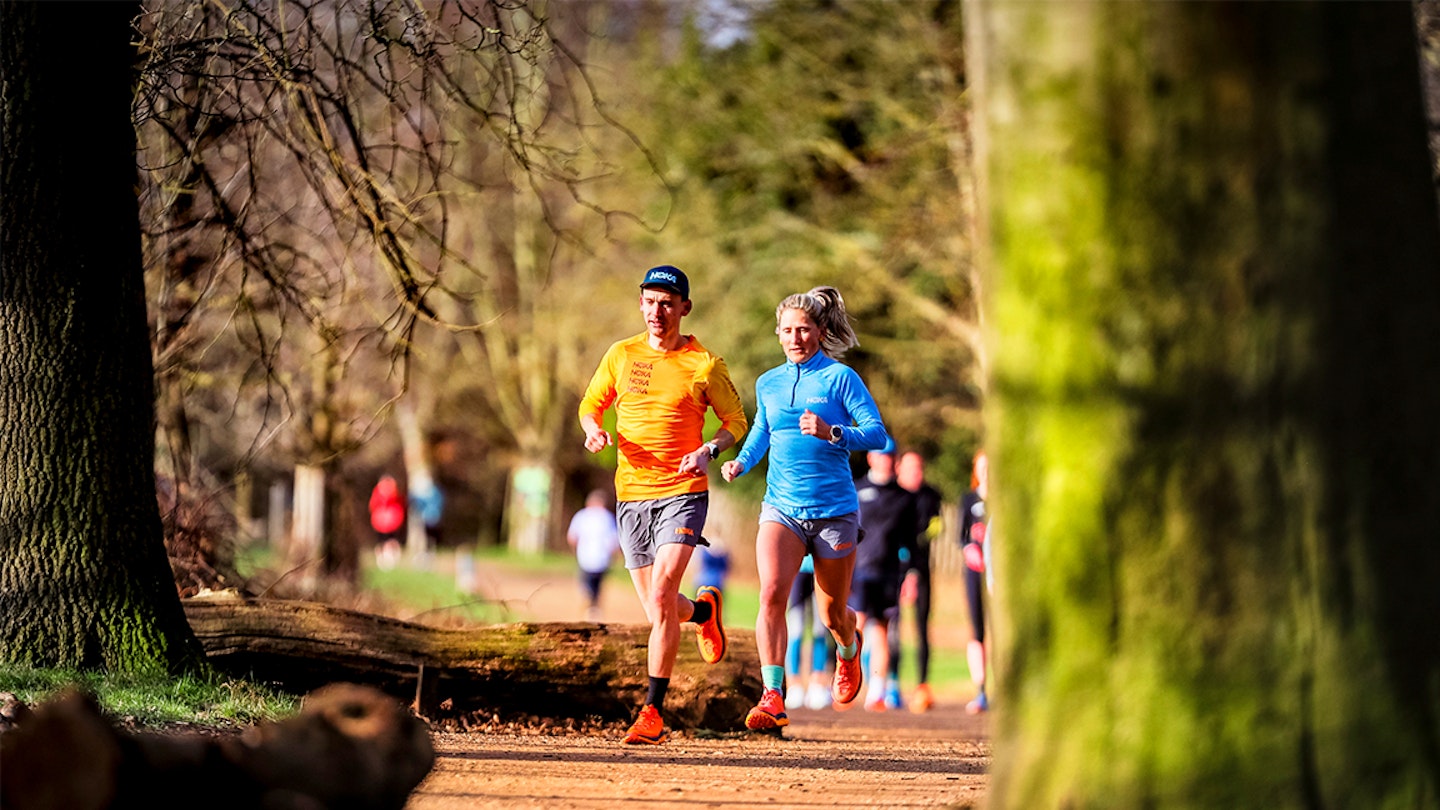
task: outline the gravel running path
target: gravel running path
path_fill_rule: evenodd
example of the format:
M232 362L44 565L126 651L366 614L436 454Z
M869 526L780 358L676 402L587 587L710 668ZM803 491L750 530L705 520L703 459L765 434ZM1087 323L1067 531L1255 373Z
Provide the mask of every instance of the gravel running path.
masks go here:
M500 734L437 734L438 765L410 800L408 810L451 810L457 808L614 808L623 803L653 808L684 807L728 808L903 807L982 807L990 766L989 717L967 715L958 702L941 702L930 713L796 710L782 737L758 734L726 737L678 735L659 747L622 745L619 731L588 735Z

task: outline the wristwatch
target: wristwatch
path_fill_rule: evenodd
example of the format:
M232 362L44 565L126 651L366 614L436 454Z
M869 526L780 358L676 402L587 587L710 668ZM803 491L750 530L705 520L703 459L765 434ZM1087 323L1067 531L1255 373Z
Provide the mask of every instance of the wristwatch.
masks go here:
M843 437L843 434L840 426L836 425L832 425L830 429L830 435L829 442L835 445L839 445Z
M709 456L712 461L716 459L720 451L717 443L711 441L701 445L708 450Z

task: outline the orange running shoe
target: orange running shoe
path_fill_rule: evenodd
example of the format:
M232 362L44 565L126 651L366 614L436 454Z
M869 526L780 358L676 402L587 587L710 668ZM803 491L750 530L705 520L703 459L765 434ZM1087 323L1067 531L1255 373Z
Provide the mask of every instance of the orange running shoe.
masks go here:
M651 704L645 704L641 709L636 720L629 729L623 741L627 744L645 744L656 745L666 742L669 736L664 727L663 721L656 707Z
M753 730L761 730L776 729L788 725L789 721L785 708L784 699L779 690L773 689L765 689L758 704L748 712L745 721L746 728Z
M836 668L832 686L832 695L837 708L854 700L859 693L864 679L862 662L863 642L863 634L857 626L855 633L856 643L856 651L853 658L847 660L836 653Z
M921 683L916 688L911 698L909 707L912 713L924 713L930 710L934 705L934 699L932 691L928 683Z
M712 611L711 618L705 622L696 624L696 640L701 657L708 664L714 664L723 659L727 649L727 642L722 621L722 600L720 590L712 586L703 586L697 592L695 602L705 602L711 605Z

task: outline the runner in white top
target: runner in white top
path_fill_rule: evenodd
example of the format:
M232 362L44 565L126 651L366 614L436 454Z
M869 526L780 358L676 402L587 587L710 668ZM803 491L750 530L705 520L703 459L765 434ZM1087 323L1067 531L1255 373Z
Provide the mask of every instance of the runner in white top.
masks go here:
M608 507L608 497L603 490L596 489L588 494L585 507L573 516L566 536L576 555L582 587L588 598L587 621L600 621L600 593L604 577L620 547L615 514Z

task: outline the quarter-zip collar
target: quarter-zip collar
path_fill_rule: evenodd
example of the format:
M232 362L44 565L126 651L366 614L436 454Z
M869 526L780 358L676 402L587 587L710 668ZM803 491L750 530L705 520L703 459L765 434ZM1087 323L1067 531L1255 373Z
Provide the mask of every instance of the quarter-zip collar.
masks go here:
M820 370L834 361L821 351L816 351L812 356L803 362L798 364L787 359L785 363L787 370L793 370L793 376L790 405L794 407L799 383L806 373L813 373Z

